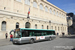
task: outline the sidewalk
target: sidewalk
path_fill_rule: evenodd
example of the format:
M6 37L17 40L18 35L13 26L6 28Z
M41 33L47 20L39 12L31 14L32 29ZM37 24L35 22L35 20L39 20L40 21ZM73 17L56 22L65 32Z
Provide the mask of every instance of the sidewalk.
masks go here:
M66 35L64 36L56 36L56 38L75 38L75 35Z
M0 39L0 47L3 46L7 45L11 45L13 43L9 40L11 39Z

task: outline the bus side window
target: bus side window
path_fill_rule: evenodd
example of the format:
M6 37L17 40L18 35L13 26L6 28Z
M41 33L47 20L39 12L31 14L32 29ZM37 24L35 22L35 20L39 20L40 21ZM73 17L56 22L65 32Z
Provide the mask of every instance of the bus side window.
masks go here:
M37 33L35 33L35 36L37 36Z
M27 31L22 31L22 37L28 37L29 36L29 32Z
M44 36L44 34L45 33L41 32L41 36Z
M22 33L22 37L25 37L25 34L23 30Z
M35 35L33 31L32 36L34 36Z
M52 31L53 35L55 35L55 31Z
M30 36L34 36L34 32L30 32Z
M42 36L41 32L40 34L39 32L39 36Z
M47 33L44 33L44 37L46 34Z
M29 36L29 32L27 31L25 31L25 36L28 37Z
M32 36L32 32L31 33L30 31L29 36Z
M49 35L48 31L47 34L48 35Z
M51 35L53 33L51 31L47 31L47 35Z
M47 32L44 32L44 35L47 35Z

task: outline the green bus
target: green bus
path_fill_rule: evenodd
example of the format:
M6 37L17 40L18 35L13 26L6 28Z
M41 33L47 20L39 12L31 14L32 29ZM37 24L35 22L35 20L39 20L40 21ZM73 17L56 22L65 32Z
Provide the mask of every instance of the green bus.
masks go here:
M55 30L42 29L36 29L24 28L20 28L16 29L12 31L11 30L11 34L13 34L13 43L20 43L18 44L27 43L28 42L33 43L37 41L46 40L51 40L55 38L56 37L55 32Z

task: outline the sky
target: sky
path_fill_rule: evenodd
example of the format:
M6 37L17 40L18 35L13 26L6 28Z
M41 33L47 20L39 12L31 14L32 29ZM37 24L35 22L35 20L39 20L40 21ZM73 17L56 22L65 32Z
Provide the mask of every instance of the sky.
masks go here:
M73 13L75 14L75 0L46 0L48 1L54 5L68 13L72 12Z

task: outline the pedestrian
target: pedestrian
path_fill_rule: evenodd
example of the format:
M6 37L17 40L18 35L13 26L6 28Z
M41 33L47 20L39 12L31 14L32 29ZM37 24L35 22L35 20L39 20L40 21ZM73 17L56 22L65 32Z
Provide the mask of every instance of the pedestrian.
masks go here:
M66 33L62 32L62 36L64 36L64 34Z
M57 37L59 35L58 31L57 33Z
M10 41L13 41L13 35L11 33L10 37Z
M7 32L5 35L5 36L7 40L8 35Z

